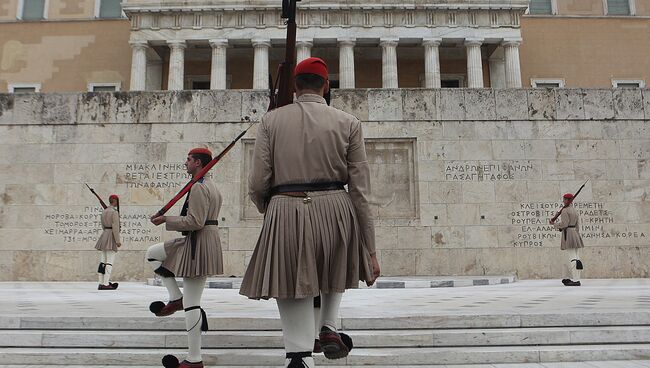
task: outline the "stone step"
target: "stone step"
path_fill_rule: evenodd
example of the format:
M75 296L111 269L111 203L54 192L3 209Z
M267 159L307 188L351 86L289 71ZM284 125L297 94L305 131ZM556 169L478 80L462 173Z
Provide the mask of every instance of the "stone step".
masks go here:
M433 365L399 365L400 368L637 368L650 367L650 360L627 360L625 361L599 361L571 362L541 363L520 363L515 365L507 363L501 364L493 364ZM328 364L327 368L365 368L369 365L351 365L345 366ZM91 365L66 365L66 368L105 368L105 366ZM56 368L61 367L60 365L30 365L28 368ZM131 368L160 368L160 365L139 365L137 366L128 366ZM27 368L23 365L0 365L0 368ZM244 368L249 366L218 365L219 368ZM394 368L394 365L372 365L373 368Z
M344 330L431 329L474 328L558 327L567 326L635 326L650 325L650 311L592 312L582 311L574 313L502 314L455 314L424 316L395 316L390 318L376 317L348 317L339 319L339 325ZM159 318L152 316L76 317L54 316L50 317L32 316L0 316L0 329L77 330L185 330L185 323L181 312L171 317ZM215 330L234 331L247 330L281 330L279 317L211 317L208 310L209 325Z
M398 330L361 330L348 332L353 336L355 346L359 348L426 347L487 346L571 345L576 344L650 343L650 326L619 326L615 327L582 327L536 328L478 329ZM0 347L83 348L187 348L186 332L182 331L109 331L43 330L4 330L0 336ZM281 331L210 331L203 335L202 344L204 348L283 348L283 343Z
M425 276L397 277L381 277L371 288L383 289L424 288L457 287L480 286L510 284L518 281L515 275L506 275L504 276L451 276L447 277ZM241 287L242 277L213 277L206 280L206 288L223 289L238 289ZM160 278L156 277L147 279L147 285L152 286L162 286L162 282ZM183 284L183 278L177 278L176 281L181 288ZM359 282L359 288L370 288L363 282Z
M315 356L317 365L337 365L341 366L370 365L394 366L444 364L536 363L543 362L564 362L596 360L600 361L646 359L650 354L650 344L605 344L601 345L584 345L516 346L433 348L398 348L354 349L347 358L330 362L321 355ZM108 349L104 348L90 349L86 348L66 349L9 348L0 350L0 361L9 365L39 365L55 363L59 365L80 365L135 366L160 364L160 358L168 353L183 357L185 352L181 349ZM282 366L285 352L281 349L203 349L203 360L206 365L258 366Z

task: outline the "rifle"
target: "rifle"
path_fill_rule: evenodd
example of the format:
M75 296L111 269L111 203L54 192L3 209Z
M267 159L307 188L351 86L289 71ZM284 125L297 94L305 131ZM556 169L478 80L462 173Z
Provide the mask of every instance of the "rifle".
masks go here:
M551 218L550 222L553 223L555 222L560 215L564 208L565 208L571 205L572 203L579 194L581 191L585 186L588 181L588 179L578 190L573 196L573 198L557 212L553 218Z
M274 85L271 77L269 77L270 91L271 96L268 111L287 105L293 102L294 86L294 66L296 58L296 2L301 0L282 0L282 9L281 18L286 19L287 29L285 56L285 60L279 64L276 82Z
M207 172L227 154L230 149L239 141L254 124L253 122L251 125L242 132L220 153L215 157L204 167L164 206L152 217L156 217L164 215L172 206L186 194L187 194L192 186L199 180L204 177Z
M96 193L94 189L90 187L87 183L84 183L91 192L96 196L100 203L100 204L104 210L105 209L108 207L98 194Z

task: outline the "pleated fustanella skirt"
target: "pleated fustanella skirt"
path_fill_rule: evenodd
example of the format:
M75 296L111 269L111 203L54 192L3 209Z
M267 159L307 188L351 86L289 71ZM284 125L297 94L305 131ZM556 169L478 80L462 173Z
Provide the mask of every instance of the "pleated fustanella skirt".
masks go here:
M317 296L321 292L342 292L349 288L357 288L359 281L372 280L372 270L369 253L364 245L355 210L347 192L343 190L309 192L309 198L275 195L270 201L265 214L262 230L243 280L240 293L253 299L284 298L296 299Z
M95 249L101 251L112 251L117 252L119 248L117 247L117 243L115 240L112 229L104 229L95 245Z
M173 272L176 277L198 277L211 276L223 274L223 259L219 233L216 226L206 226L202 230L198 231L196 245L196 249L194 257L192 257L191 246L189 236L169 240L164 243L165 251L167 256L162 266Z

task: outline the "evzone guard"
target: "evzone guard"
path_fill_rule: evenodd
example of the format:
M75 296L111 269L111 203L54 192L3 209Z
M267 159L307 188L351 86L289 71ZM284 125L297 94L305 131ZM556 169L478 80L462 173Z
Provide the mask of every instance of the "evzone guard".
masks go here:
M201 299L207 276L223 274L223 265L222 252L218 228L218 218L222 200L221 195L213 181L205 177L196 177L212 160L212 154L207 148L196 148L189 151L185 164L187 171L196 181L191 187L179 216L164 216L159 213L151 217L151 222L156 225L166 224L166 231L181 231L184 236L151 246L146 253L146 258L156 274L160 276L169 294L169 301L165 303L161 301L153 302L150 307L151 312L160 317L171 315L177 311L184 310L189 349L186 359L181 362L174 356L168 355L163 358L163 365L167 368L203 368L201 352L201 331L208 331L207 317L201 306ZM178 287L175 277L183 277L183 293Z
M376 258L374 226L369 209L370 175L360 123L354 116L328 106L323 96L329 88L327 66L323 60L309 57L295 67L296 102L276 109L264 115L258 128L249 180L249 195L260 212L264 214L262 230L243 280L240 293L253 299L276 299L281 318L286 354L285 366L291 368L315 367L312 352L315 333L314 316L314 297L321 295L320 322L318 326L320 347L328 359L338 359L347 356L349 349L337 331L336 321L343 292L349 288L356 288L361 279L371 285L379 275L380 269Z
M561 281L566 286L581 286L581 272L584 267L581 258L581 250L584 246L582 238L579 231L580 221L579 216L572 203L579 192L575 194L568 193L563 196L563 207L559 213L561 221L557 221L557 214L550 222L557 230L561 232L561 250L566 251L569 260L568 264L571 278L566 278Z
M98 275L99 281L98 290L114 290L118 288L118 283L111 283L110 279L115 260L118 250L121 246L120 231L119 202L119 197L115 194L109 195L109 205L104 208L101 215L102 232L94 248L101 252L100 261L98 268Z

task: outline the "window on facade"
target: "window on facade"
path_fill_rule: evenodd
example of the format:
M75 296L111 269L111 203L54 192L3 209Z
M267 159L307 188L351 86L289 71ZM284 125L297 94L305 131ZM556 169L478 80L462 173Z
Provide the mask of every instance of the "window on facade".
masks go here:
M461 87L460 83L461 83L460 79L441 79L441 88L459 88Z
M45 0L23 0L23 4L22 13L21 19L26 20L40 20L44 19L45 9Z
M529 13L532 15L548 15L552 14L552 0L531 0L529 6Z
M615 88L644 88L645 84L643 80L613 80L611 85Z
M8 87L8 91L11 93L27 93L40 92L41 85L39 84L9 84Z
M531 79L531 86L534 88L564 88L565 86L564 79Z
M93 86L92 91L93 92L114 92L117 90L116 86L103 85L99 85L97 86Z
M210 88L210 81L192 81L191 89L194 90L209 90Z
M630 8L630 0L607 0L607 15L631 15Z
M100 2L99 7L99 18L120 18L122 15L122 10L120 4L121 0L97 0Z

